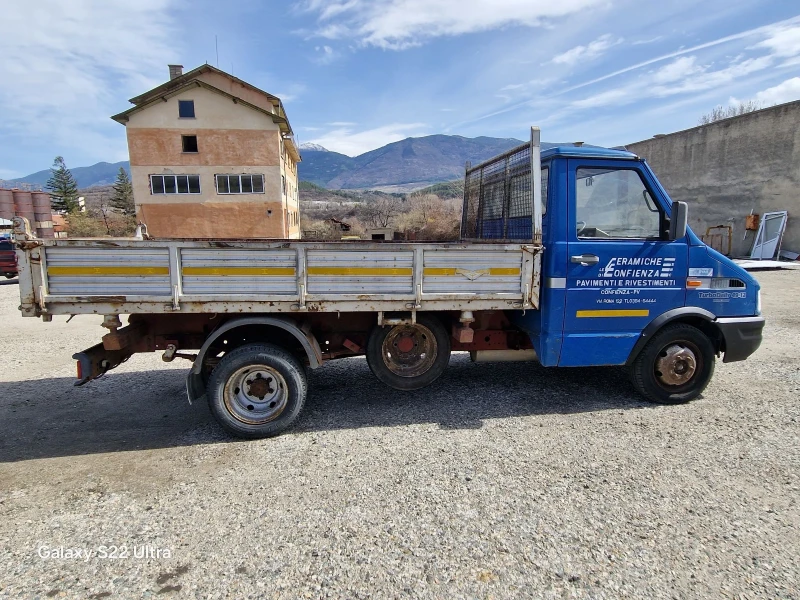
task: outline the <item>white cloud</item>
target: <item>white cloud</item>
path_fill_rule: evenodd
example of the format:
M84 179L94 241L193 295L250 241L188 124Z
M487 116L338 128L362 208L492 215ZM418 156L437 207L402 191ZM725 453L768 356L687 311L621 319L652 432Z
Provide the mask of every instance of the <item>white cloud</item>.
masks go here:
M615 39L611 34L606 34L586 45L579 45L565 52L554 57L551 62L562 65L572 66L580 62L590 60L601 55L610 48L622 42L622 38Z
M800 22L800 15L781 22L744 31L690 47L685 48L634 64L590 80L566 88L560 93L565 94L631 72L635 71L647 66L717 46L743 39L759 36L770 35L774 32L783 28L792 27Z
M733 63L722 69L713 70L704 67L690 73L683 80L661 85L654 85L645 94L656 97L663 97L704 91L724 86L751 75L765 70L771 67L773 63L773 58L766 56Z
M778 57L786 58L800 55L800 26L790 26L788 27L777 27L772 30L768 38L755 45L756 48L766 48L770 50L770 53Z
M704 69L697 65L695 56L681 57L669 64L659 69L652 74L652 80L654 83L665 84L683 80L688 77L700 72Z
M767 56L744 60L736 60L727 66L715 70L707 66L698 65L695 56L680 58L656 70L643 75L615 88L572 102L572 106L579 109L615 105L624 105L642 101L647 98L663 98L682 94L697 93L721 87L753 74L769 68L773 63L773 59Z
M272 88L271 93L280 98L283 103L287 104L299 98L305 93L307 88L305 84L288 81L279 81L271 76L266 79L270 82L275 81L275 85L282 85L282 88ZM271 83L268 87L272 87Z
M105 0L84 0L80 2L64 2L60 0L41 0L36 2L10 2L3 5L3 33L0 37L0 78L4 83L0 88L0 130L6 135L24 136L32 142L52 146L52 155L63 154L69 159L69 147L92 148L96 156L105 160L120 160L127 157L123 127L110 121L109 117L128 108L127 98L142 93L167 79L167 63L175 62L178 56L170 40L175 36L168 10L172 0L138 0L134 3Z
M395 123L376 128L357 132L348 126L343 126L330 131L309 141L322 146L330 150L351 156L356 156L390 143L410 137L415 137L429 134L424 123Z
M331 63L337 59L339 55L334 50L331 46L327 45L317 46L316 45L315 50L317 54L314 59L318 64L326 65Z
M562 88L549 98L562 97L581 89L594 86L605 81L635 72L649 66L695 53L711 48L751 38L763 38L754 48L768 48L774 51L778 46L778 38L792 41L793 37L786 32L800 28L800 15L776 23L747 30L689 47L682 48L611 72L598 77ZM689 87L677 86L671 90L664 85L659 85L656 93L645 88L641 77L636 79L633 85L627 84L618 85L614 88L571 103L574 108L587 108L599 106L607 106L615 103L628 104L649 96L661 97L710 87L697 78L703 72L697 72ZM719 84L720 80L731 81L748 70L752 72L758 68L762 69L775 61L771 52L754 63L745 61L737 68L725 69L715 73L712 86ZM505 106L457 124L461 126L523 109L529 110L534 101L542 102L548 98L541 97L523 99L511 105ZM778 66L790 66L796 63L800 54L795 56L794 46L788 43L780 51L784 61ZM673 71L695 64L685 62L666 66ZM661 72L660 78L670 77L670 70Z
M512 25L543 26L548 21L591 8L606 5L607 0L563 0L556 2L544 0L306 0L304 6L307 11L317 14L319 25L314 34L331 39L356 39L360 44L392 49L402 49L418 45L429 39L444 36L451 36L490 30Z
M765 106L769 106L794 101L800 99L800 77L794 77L783 82L777 85L766 89L757 93L753 99L757 102ZM734 99L733 104L739 104Z
M650 38L637 40L631 42L631 44L635 46L638 45L644 45L654 43L663 39L664 39L664 35L661 35Z

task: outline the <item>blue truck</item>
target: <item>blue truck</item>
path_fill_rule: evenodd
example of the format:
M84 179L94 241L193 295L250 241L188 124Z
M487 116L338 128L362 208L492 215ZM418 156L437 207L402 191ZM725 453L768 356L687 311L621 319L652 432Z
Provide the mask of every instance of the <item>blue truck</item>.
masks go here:
M22 315L50 321L56 315L101 314L107 330L100 343L76 354L79 386L99 377L136 353L162 351L164 360L187 359L192 363L186 382L189 401L206 400L219 423L233 435L248 438L273 436L289 428L300 416L308 392L306 372L330 361L364 354L375 377L396 390L416 390L432 383L445 371L452 351L467 351L475 361L539 361L544 367L628 366L634 388L650 402L674 404L692 401L708 386L718 356L726 363L747 359L761 344L763 325L759 284L747 272L705 244L689 229L687 204L672 201L644 159L624 150L568 145L541 151L539 130L532 127L530 142L475 166L467 165L460 240L443 242L143 239L36 239L24 218L14 220Z

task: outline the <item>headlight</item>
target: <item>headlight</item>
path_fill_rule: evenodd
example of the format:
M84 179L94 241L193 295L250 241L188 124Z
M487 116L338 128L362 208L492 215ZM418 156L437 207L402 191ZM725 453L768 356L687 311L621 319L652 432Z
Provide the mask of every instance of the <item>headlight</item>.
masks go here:
M756 314L760 316L761 314L762 307L761 298L761 290L759 289L757 293Z

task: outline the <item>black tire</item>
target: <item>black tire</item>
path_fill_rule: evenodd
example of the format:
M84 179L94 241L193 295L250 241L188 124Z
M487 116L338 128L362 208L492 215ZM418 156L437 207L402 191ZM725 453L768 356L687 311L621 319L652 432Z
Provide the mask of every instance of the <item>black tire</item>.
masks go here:
M631 376L634 388L649 401L661 404L679 404L688 402L699 396L709 383L714 371L716 352L711 340L700 330L692 326L684 324L668 325L655 335L644 347L631 366Z
M443 373L449 362L451 345L447 331L437 318L425 315L418 315L416 325L374 326L367 341L366 358L369 366L375 376L382 382L395 389L406 391L420 389L432 383ZM415 345L406 352L397 350L396 360L391 359L389 349L398 346L398 340L403 338L410 339ZM386 349L387 356L383 357Z
M217 421L229 432L237 437L253 439L276 436L289 428L298 418L304 406L307 394L307 381L305 371L297 358L279 347L269 344L246 344L227 353L213 370L208 382L207 395L210 408Z

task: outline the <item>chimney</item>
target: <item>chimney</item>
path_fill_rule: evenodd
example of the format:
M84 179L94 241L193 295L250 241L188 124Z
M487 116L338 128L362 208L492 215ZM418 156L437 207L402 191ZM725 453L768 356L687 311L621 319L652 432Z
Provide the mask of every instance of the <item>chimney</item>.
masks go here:
M172 64L168 65L169 69L170 81L178 77L182 76L183 72L183 65L177 65Z

